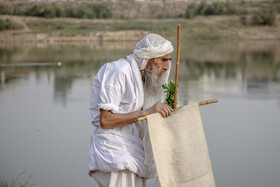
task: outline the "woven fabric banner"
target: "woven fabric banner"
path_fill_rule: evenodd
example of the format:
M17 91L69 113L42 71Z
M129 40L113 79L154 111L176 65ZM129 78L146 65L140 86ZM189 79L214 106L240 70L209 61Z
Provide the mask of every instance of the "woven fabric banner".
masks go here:
M147 116L148 126L152 148L161 187L215 187L215 182L210 158L206 139L200 114L199 106L197 105L188 105L172 113L171 117L164 118L158 113Z

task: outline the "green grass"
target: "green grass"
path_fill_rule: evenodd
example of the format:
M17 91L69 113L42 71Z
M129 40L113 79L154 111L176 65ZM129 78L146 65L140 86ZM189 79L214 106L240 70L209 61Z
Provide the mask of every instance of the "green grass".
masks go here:
M30 181L32 177L33 174L30 175L25 178L24 182L20 182L21 178L26 172L24 170L23 172L19 174L16 178L14 178L9 181L1 179L0 180L0 187L30 187L35 185L35 183L31 183Z
M228 39L233 36L228 34L224 34L224 31L228 31L232 26L240 28L244 27L241 23L229 22L212 25L203 24L197 23L192 23L188 20L184 19L178 19L174 20L166 19L168 20L147 21L149 20L142 21L144 20L120 20L104 22L90 23L80 22L82 23L77 23L65 21L51 21L29 22L28 27L35 33L45 33L50 35L53 34L61 36L88 36L89 34L93 34L97 32L115 31L138 30L152 32L157 33L166 37L173 37L177 35L177 25L180 24L183 31L181 35L182 39L195 40L219 40Z
M191 37L196 40L221 40L222 38L222 36L218 34L208 33L196 33L198 34L193 34Z
M76 24L76 23L60 21L58 22L51 21L31 22L28 23L28 27L35 33L39 33L41 32L46 33L59 32L61 36L85 35L93 32L106 31L117 31L136 30L149 31L154 32L171 35L176 34L176 27L178 22L174 21L160 22L151 22L147 21L143 22L136 21L138 22L128 20L128 21L113 22L95 23L80 23Z

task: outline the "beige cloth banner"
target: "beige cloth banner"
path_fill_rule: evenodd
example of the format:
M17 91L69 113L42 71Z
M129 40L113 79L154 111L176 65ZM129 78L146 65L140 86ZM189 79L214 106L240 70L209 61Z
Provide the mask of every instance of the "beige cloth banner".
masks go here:
M158 113L147 116L148 126L152 148L161 187L215 187L215 182L210 158L206 139L200 114L199 106L197 105L188 105L172 113L171 117L164 118Z

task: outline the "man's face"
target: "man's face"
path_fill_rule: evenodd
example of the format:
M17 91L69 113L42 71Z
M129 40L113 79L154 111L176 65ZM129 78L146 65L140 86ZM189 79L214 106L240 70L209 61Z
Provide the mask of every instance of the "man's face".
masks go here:
M157 71L157 77L160 78L164 72L168 70L169 68L169 61L171 61L172 60L171 55L172 54L167 54L161 57L153 58L148 61L146 68L150 68L155 70L156 73Z
M163 95L163 92L162 85L167 83L166 82L169 74L168 71L170 67L169 62L171 59L171 54L168 54L161 57L150 59L147 64L143 72L144 89L145 91L144 98L145 96L144 108L147 108L151 106L162 99Z
M161 57L150 59L147 64L145 68L143 73L144 87L146 91L153 95L157 96L158 94L162 94L162 84L165 84L168 77L169 62L171 59L171 54L168 54Z

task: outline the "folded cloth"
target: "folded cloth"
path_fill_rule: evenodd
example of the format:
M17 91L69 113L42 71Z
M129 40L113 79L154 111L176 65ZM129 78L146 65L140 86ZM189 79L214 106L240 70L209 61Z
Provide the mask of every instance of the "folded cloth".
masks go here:
M168 118L164 118L158 113L147 116L148 126L153 153L161 187L215 187L215 182L213 172L208 149L207 143L199 110L199 106L197 104L185 106L181 109L177 110Z

